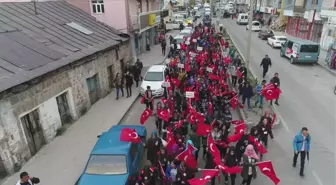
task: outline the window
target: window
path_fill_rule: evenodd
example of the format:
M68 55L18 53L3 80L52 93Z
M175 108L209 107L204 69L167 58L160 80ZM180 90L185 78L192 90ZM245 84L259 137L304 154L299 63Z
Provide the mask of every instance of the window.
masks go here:
M312 5L318 5L318 0L312 0Z
M275 37L271 37L272 40L276 40Z
M286 41L287 39L282 37L278 37L277 40L282 41Z
M104 1L102 0L92 0L92 9L93 13L104 13Z
M293 42L289 41L287 43L287 47L290 48L292 48L293 44Z
M148 72L145 77L144 80L147 81L163 81L163 73L161 72Z
M316 45L301 45L300 52L315 53L317 53L319 49L320 48Z
M124 155L91 155L85 171L86 174L101 175L119 175L126 174L127 172L127 167L126 156Z

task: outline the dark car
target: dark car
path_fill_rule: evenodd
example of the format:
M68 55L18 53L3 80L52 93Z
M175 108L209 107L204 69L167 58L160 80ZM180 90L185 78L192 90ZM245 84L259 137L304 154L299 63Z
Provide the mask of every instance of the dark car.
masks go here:
M266 40L270 37L274 36L274 35L273 31L269 30L263 30L259 32L258 37L263 40Z

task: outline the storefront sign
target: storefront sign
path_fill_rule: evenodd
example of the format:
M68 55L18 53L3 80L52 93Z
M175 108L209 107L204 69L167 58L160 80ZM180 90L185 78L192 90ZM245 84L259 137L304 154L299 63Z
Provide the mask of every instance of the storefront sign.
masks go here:
M162 85L164 87L170 87L170 82L163 82Z
M160 11L154 11L147 13L140 13L139 17L140 21L140 29L145 29L150 26L153 26L160 23L161 19L168 16L168 10L164 10Z
M156 24L156 14L150 14L148 17L148 22L149 20L148 25L151 26Z
M179 69L180 68L184 68L184 64L178 64Z
M192 91L186 91L186 98L194 98L194 92Z

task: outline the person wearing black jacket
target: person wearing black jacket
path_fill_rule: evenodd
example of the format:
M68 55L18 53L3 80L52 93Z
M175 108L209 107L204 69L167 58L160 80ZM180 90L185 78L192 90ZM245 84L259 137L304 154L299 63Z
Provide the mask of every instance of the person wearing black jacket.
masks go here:
M234 167L239 165L239 161L236 155L235 154L235 147L233 146L231 146L225 160L225 165L228 167ZM231 185L235 185L236 174L225 174L225 183L228 184L229 178L230 175Z
M130 72L126 72L125 76L126 86L127 98L132 96L132 92L133 78Z
M268 123L268 119L265 118L262 122L260 122L258 126L259 128L260 138L262 142L263 142L265 147L267 148L268 140L268 136L270 136L272 140L273 138L274 140L274 136L273 136L271 124Z
M34 177L28 176L30 175L26 172L22 172L20 175L20 179L17 183L16 185L32 185L40 183L40 179L36 177Z
M274 76L270 81L272 83L276 86L276 88L280 87L280 79L278 73L275 73ZM278 99L276 99L275 104L279 106ZM273 102L271 99L270 103L272 106L272 102Z
M253 143L249 141L249 138L250 134L249 134L247 129L245 129L244 132L243 136L241 138L237 143L235 148L235 152L238 160L240 161L242 156L243 156L243 152L244 153L247 146L248 145Z
M177 184L185 185L189 185L188 180L194 178L196 172L200 171L202 169L198 169L194 170L189 168L188 169L184 161L182 161L179 168L178 167L176 176Z
M241 64L238 69L243 75L246 79L247 76L247 70L244 64Z
M141 79L140 80L141 76L141 73L143 66L142 62L138 59L137 60L134 66L135 66L134 69L133 75L134 79L134 80L136 83L136 87L138 87L139 82Z
M167 46L165 38L161 41L162 55L165 56L166 54L166 46Z
M245 86L242 87L242 104L245 105L245 101L247 100L248 111L249 109L249 112L251 108L250 104L250 101L254 94L252 87L248 81Z
M264 57L261 62L260 67L263 67L263 78L265 77L268 71L269 67L273 66L272 65L271 60L268 56L269 55L265 55L265 59Z

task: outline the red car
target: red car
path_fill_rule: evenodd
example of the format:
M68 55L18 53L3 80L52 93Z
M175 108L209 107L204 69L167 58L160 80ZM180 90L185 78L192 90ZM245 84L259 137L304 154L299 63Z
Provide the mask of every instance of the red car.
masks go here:
M258 33L258 37L263 40L266 40L270 37L274 36L274 35L273 31L269 30L263 30Z

